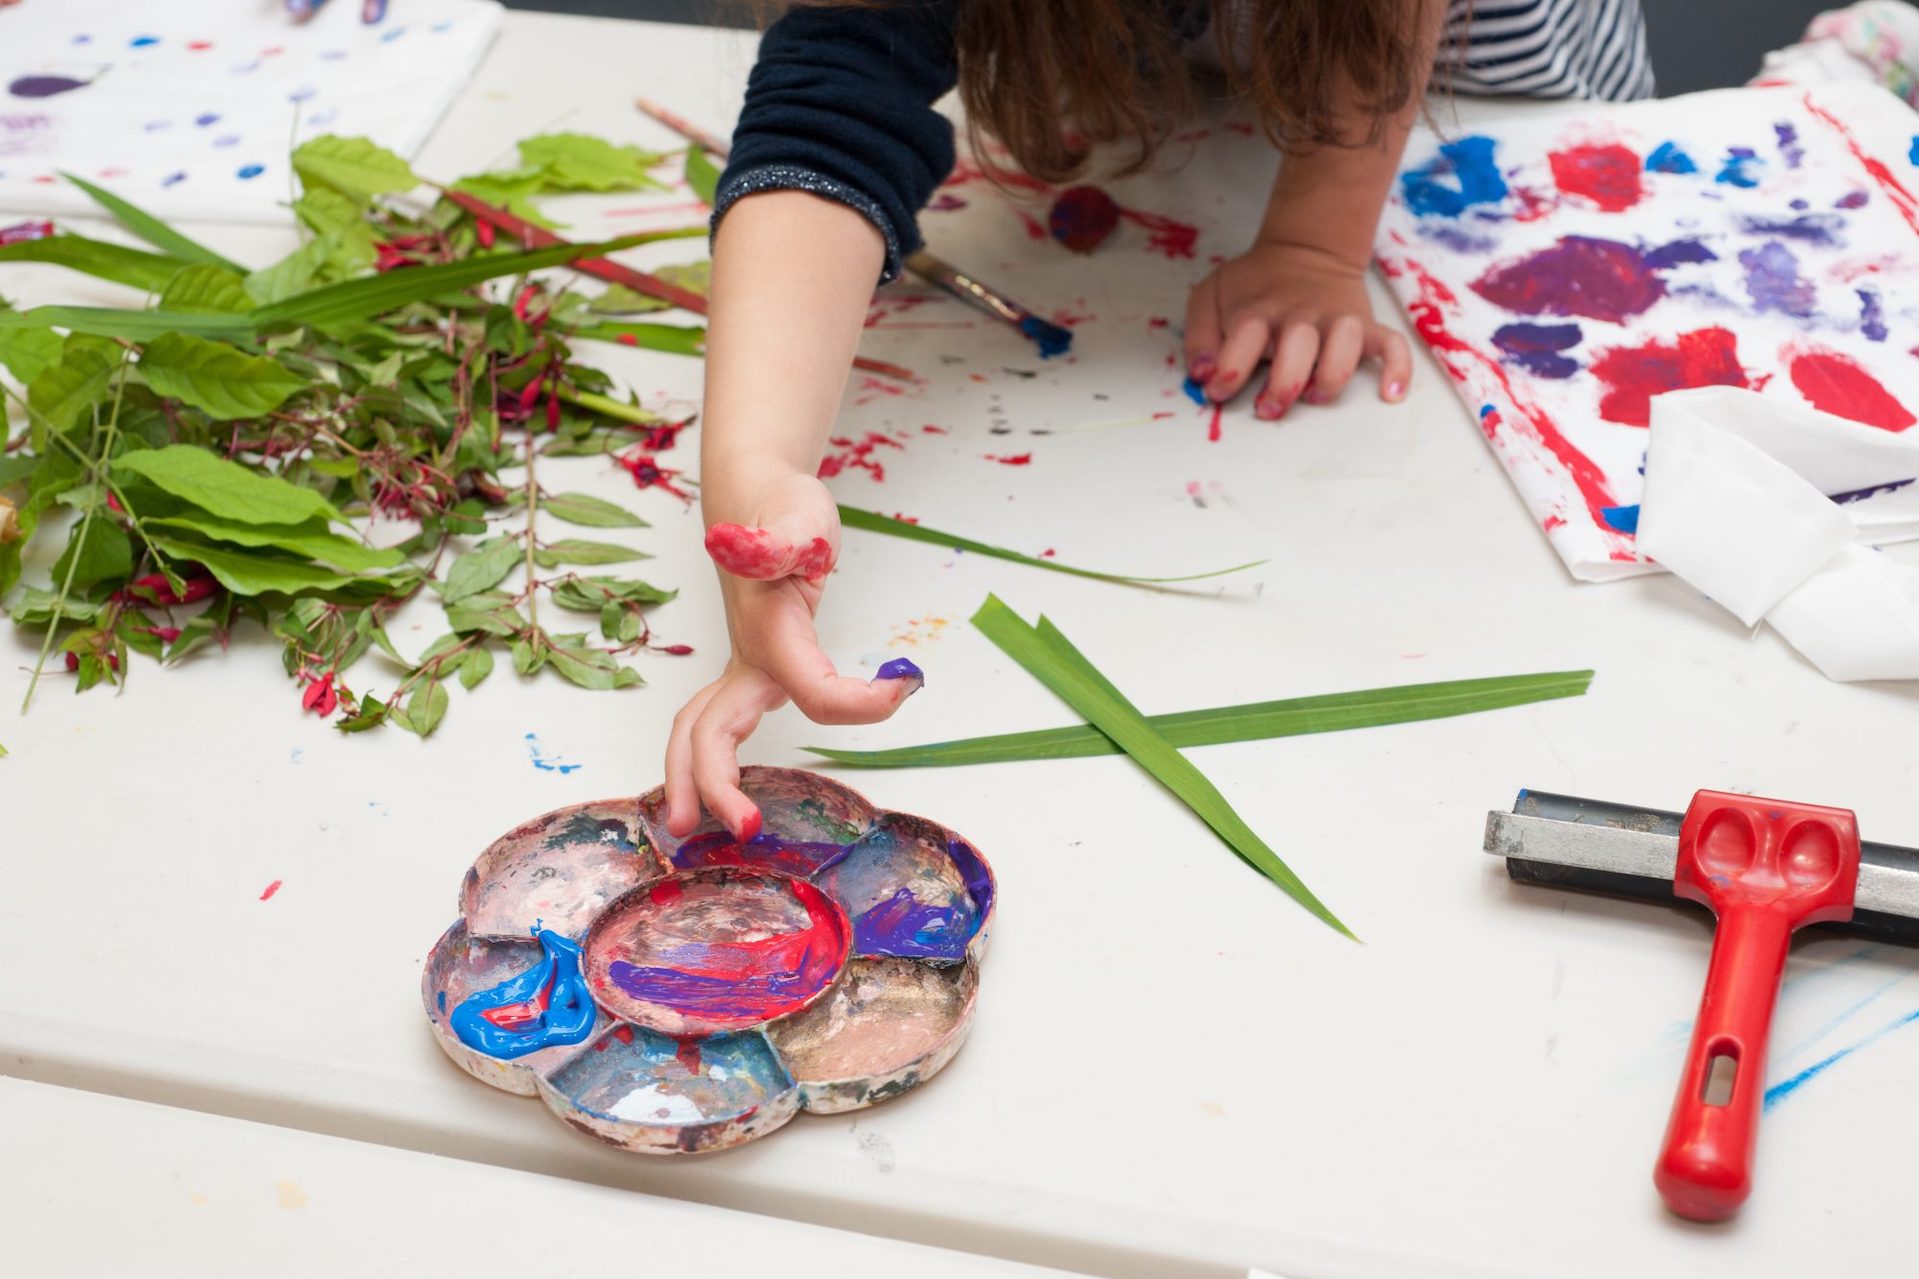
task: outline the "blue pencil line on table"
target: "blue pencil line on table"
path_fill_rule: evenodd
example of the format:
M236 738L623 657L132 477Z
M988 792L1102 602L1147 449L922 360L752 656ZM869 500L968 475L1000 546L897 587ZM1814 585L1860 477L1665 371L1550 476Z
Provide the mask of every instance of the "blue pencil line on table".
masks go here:
M522 739L527 743L531 763L538 770L565 775L580 769L582 765L565 761L544 751L535 733L527 731Z
M1793 1094L1807 1083L1840 1062L1901 1028L1919 1019L1919 1009L1915 1009L1855 1043L1832 1053L1818 1062L1767 1088L1763 1101L1763 1108L1768 1111Z

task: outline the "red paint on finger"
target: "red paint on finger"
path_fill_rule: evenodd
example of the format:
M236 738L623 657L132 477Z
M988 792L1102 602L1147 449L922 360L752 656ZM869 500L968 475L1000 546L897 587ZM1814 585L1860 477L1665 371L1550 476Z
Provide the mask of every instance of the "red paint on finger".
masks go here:
M816 537L803 548L798 548L766 529L723 523L708 530L704 543L709 554L720 567L736 576L757 580L771 580L792 575L802 575L812 582L822 579L832 566L833 555L830 543L824 537Z
M743 819L739 830L736 834L738 839L743 842L752 840L760 834L762 826L762 817L759 809L753 808Z

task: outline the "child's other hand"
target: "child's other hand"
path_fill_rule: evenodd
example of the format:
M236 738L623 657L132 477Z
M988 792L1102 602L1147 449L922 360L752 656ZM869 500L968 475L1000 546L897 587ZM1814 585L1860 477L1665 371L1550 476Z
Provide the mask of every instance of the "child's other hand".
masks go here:
M1264 241L1218 267L1191 290L1187 312L1186 353L1189 373L1215 402L1228 401L1249 382L1262 360L1271 360L1266 382L1254 403L1257 417L1278 419L1298 398L1312 404L1328 403L1340 395L1362 359L1380 361L1380 398L1391 403L1403 399L1412 368L1409 348L1401 333L1375 322L1365 284L1365 268L1309 245Z
M811 721L829 724L871 723L888 719L921 684L914 678L861 679L839 675L819 644L813 620L839 549L840 528L835 504L823 484L808 474L786 473L759 485L757 497L709 509L709 515L735 514L739 522L715 521L707 533L707 549L719 566L732 652L722 676L695 694L674 719L665 763L668 828L681 837L699 825L701 804L740 839L758 833L759 810L739 788L738 749L767 713L792 700Z

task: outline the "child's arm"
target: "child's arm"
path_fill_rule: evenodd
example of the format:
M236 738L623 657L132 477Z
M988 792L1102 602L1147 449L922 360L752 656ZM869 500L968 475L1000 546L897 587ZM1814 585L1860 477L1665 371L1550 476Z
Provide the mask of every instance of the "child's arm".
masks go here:
M1378 138L1366 145L1305 148L1284 156L1255 242L1244 254L1221 265L1194 288L1189 299L1186 342L1188 370L1214 400L1226 401L1242 389L1262 359L1271 360L1266 383L1254 403L1257 416L1277 419L1299 398L1314 404L1328 402L1343 390L1362 359L1377 359L1381 363L1380 398L1393 403L1403 398L1413 363L1403 335L1374 320L1365 282L1377 222L1420 105L1418 97L1382 124ZM1446 5L1430 0L1405 0L1408 18L1420 23L1419 65L1430 67ZM1366 138L1370 119L1354 108L1348 137Z
M844 205L799 191L772 191L742 199L723 221L714 247L701 470L708 547L718 564L732 650L724 673L691 700L674 721L667 757L668 822L675 835L697 826L700 803L736 833L750 832L757 810L738 787L737 751L765 714L792 699L809 718L820 723L871 723L888 718L919 684L906 679L867 681L839 675L817 641L813 621L826 575L838 553L840 529L834 501L814 473L833 420L886 247L874 224Z

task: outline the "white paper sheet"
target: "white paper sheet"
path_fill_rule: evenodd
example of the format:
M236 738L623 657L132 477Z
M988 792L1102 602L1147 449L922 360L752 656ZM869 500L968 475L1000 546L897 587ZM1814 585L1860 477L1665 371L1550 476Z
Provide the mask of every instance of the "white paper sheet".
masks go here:
M1846 681L1919 678L1919 572L1870 548L1919 536L1919 438L1895 435L1738 389L1712 388L1671 393L1653 398L1644 490L1637 531L1638 549L1753 626L1764 619L1830 678Z
M499 28L504 10L495 0L404 0L379 25L363 25L358 4L335 0L304 26L291 23L280 0L174 0L141 4L120 0L34 0L0 11L0 209L14 215L45 216L89 211L91 201L57 176L62 170L92 180L163 218L237 221L282 220L290 193L288 154L295 143L326 133L366 136L408 157L416 152L473 72Z

